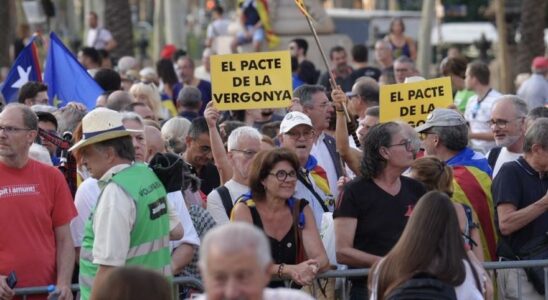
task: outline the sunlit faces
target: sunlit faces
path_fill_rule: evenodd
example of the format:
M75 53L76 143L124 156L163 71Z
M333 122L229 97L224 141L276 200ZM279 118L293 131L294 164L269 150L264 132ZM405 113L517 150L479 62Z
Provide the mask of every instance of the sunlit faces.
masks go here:
M144 126L135 120L128 119L123 121L123 126L131 132L132 140L133 145L135 150L135 160L139 162L144 162L146 158L147 149L144 131Z
M331 54L331 60L332 64L335 69L343 69L347 67L347 56L346 51L336 51Z
M390 165L404 169L408 168L412 163L414 159L413 149L413 145L412 140L407 137L402 131L392 135L391 144L382 148L386 149L385 158L388 162L388 165Z
M303 124L296 126L286 133L282 134L280 138L282 146L292 150L296 153L300 161L305 161L308 159L313 144L313 140L315 132L313 128L307 125Z
M79 158L81 166L85 167L92 178L99 179L111 168L111 165L107 158L107 152L102 149L97 148L97 146L93 144L79 149L77 154Z
M238 141L236 149L231 149L228 155L233 165L234 172L237 172L237 176L242 180L247 180L249 175L250 166L255 156L261 149L261 140L246 136L242 136Z
M495 104L491 113L491 120L488 122L493 132L497 146L502 146L506 147L512 145L524 135L525 131L525 117L517 115L514 105L509 101L502 100Z
M366 115L363 119L359 121L357 130L356 131L360 141L363 141L370 128L379 123L379 118L374 116Z
M19 108L9 107L0 112L0 159L12 160L19 156L27 153L36 136L37 131L26 127L23 121L23 115Z
M194 139L189 136L186 137L187 150L185 151L186 155L187 163L189 163L196 168L200 168L211 162L212 158L211 147L209 136L206 132L198 136L198 138Z
M261 267L258 262L255 253L252 249L230 253L224 253L213 247L209 252L207 256L207 270L202 270L203 278L208 300L262 300L263 290L270 280L270 275L268 272L268 267Z
M317 92L312 95L311 102L309 106L304 106L304 112L311 120L313 125L318 132L328 129L329 127L331 116L333 109L332 103L329 100L324 92Z
M297 180L296 171L291 165L288 161L280 161L270 170L269 174L262 182L267 194L274 198L286 200L290 198L294 194Z

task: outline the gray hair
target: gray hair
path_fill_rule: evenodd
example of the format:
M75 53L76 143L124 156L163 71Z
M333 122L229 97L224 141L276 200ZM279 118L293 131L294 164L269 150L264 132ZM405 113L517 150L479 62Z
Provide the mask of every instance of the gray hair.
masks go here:
M548 149L548 118L539 118L530 126L525 135L524 150L525 153L531 153L533 144L541 145L544 150Z
M304 107L304 106L308 107L312 106L311 101L312 103L312 96L317 93L321 92L325 93L326 90L324 86L318 85L314 85L304 84L294 90L294 97L300 98L299 99L300 104Z
M208 231L200 247L199 266L203 271L207 271L207 257L213 247L218 249L225 255L240 253L243 250L253 250L257 262L261 268L266 268L272 261L270 248L268 240L263 232L253 225L243 222L234 222L218 226Z
M25 105L20 103L10 103L4 107L4 110L11 109L11 108L16 109L17 109L21 112L24 126L32 130L37 130L38 128L38 118L34 111L28 106Z
M261 142L262 136L259 131L255 128L248 126L243 126L237 128L231 132L228 138L227 143L227 147L228 151L231 151L232 149L236 149L242 138L246 137L251 139L255 139Z
M134 121L138 123L142 126L144 127L144 122L141 116L138 114L134 112L130 112L126 111L121 113L122 118L122 122L129 121Z
M437 134L442 145L444 145L448 149L452 151L460 151L464 149L468 144L468 129L467 125L460 125L456 126L438 126L432 127L432 131Z
M161 129L162 139L164 140L169 151L176 153L180 153L184 152L185 148L185 139L189 132L191 122L185 118L181 117L174 117L165 122Z
M399 57L394 61L394 66L397 63L405 64L409 64L410 65L414 68L415 68L415 64L413 60L410 58L404 55L403 55Z
M503 95L499 97L497 102L507 101L511 103L514 107L516 112L516 116L519 117L526 117L529 111L527 104L524 100L519 97L515 95L507 94L508 95Z
M201 91L197 88L192 86L184 86L182 90L179 93L177 99L177 104L183 107L188 108L200 108L202 104L202 95Z
M66 106L59 109L53 113L58 121L58 132L62 133L66 131L73 132L78 125L81 121L87 112L86 110L82 110L74 106Z
M378 119L380 111L379 106L371 106L373 107L368 107L365 112L365 115L368 116L377 117Z

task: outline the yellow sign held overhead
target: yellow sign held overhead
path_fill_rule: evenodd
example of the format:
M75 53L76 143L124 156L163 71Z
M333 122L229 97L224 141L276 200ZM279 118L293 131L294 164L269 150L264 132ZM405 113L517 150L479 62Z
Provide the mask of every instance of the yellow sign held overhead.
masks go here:
M233 110L287 107L291 105L292 95L291 61L289 51L278 51L274 52L268 52L221 55L215 55L210 58L212 90L212 100L217 110Z
M442 78L433 79L409 83L385 85L380 87L380 122L385 122L399 120L405 121L414 127L424 123L428 114L436 108L446 108L453 104L452 88L450 77L444 77Z

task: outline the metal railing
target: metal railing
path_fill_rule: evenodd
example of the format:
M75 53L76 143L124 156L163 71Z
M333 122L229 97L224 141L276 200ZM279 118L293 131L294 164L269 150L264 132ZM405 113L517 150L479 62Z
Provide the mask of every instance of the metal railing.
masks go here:
M548 300L548 259L544 260L511 261L488 262L484 262L483 265L486 270L515 269L519 269L535 267L543 267L545 276L544 280L545 286L545 293L544 298ZM336 270L328 271L318 275L317 278L335 278L362 277L368 275L370 269L349 269L347 270ZM179 286L186 286L194 288L200 291L204 291L202 282L192 277L175 277L172 281L175 291L177 291ZM42 286L40 287L16 288L15 291L16 295L21 296L25 299L27 295L48 294L48 286ZM518 276L518 295L521 295L521 280ZM74 283L71 287L73 291L79 291L79 285ZM495 282L495 277L491 279Z
M172 281L174 288L174 293L178 294L178 286L187 286L203 292L204 290L203 286L201 281L195 278L191 277L175 277ZM48 294L48 286L41 286L37 287L18 288L14 289L16 296L22 296L23 299L26 300L28 296L33 295L44 294ZM79 284L72 284L70 289L74 292L79 292Z

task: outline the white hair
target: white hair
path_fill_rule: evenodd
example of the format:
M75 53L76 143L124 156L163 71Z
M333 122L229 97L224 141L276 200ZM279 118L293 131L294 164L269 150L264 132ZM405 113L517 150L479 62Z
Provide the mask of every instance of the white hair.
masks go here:
M258 228L251 224L243 222L231 222L214 228L207 232L200 248L199 263L200 268L205 271L207 270L207 257L213 247L221 251L223 255L228 255L243 252L241 251L251 249L255 254L255 258L261 268L266 268L272 261L271 252L268 240L265 234Z
M255 139L259 141L260 142L262 138L262 136L258 130L252 127L248 126L243 126L237 128L232 131L227 140L227 147L228 151L230 151L237 148L239 143L242 138L247 137L251 139Z
M121 112L122 120L122 122L129 121L127 120L132 120L138 123L144 127L144 122L142 117L138 114L134 112L130 112L124 111L126 112Z
M178 153L184 152L185 148L185 139L188 135L191 123L190 121L182 117L174 117L165 122L161 129L162 138L166 144L168 149L173 152Z

